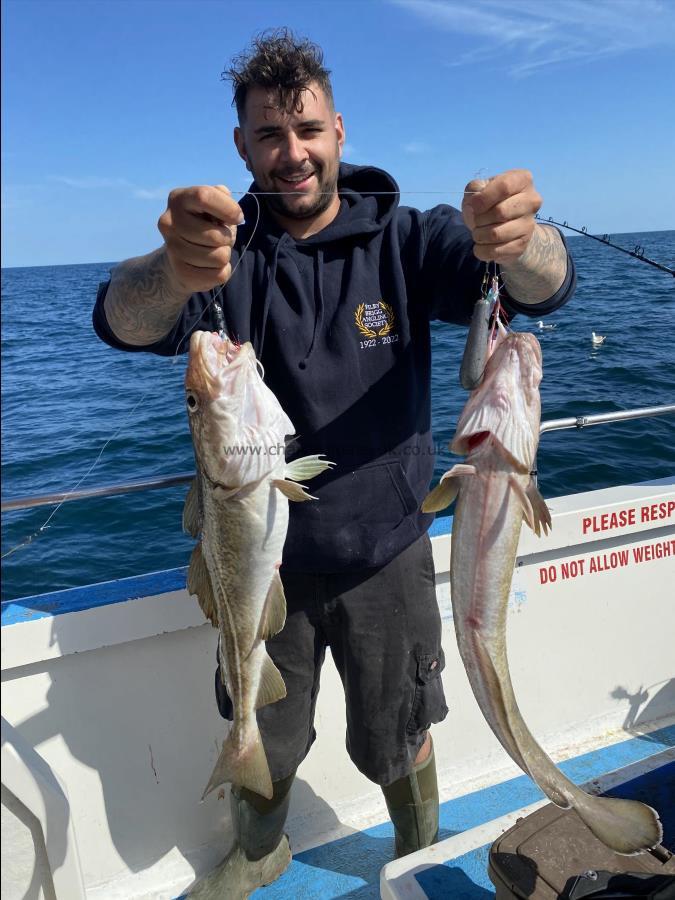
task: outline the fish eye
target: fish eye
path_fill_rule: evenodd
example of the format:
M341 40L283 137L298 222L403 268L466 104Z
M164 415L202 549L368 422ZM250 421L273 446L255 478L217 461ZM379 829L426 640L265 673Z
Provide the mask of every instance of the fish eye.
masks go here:
M190 412L196 411L199 405L198 400L195 394L191 392L187 392L186 399L187 405Z

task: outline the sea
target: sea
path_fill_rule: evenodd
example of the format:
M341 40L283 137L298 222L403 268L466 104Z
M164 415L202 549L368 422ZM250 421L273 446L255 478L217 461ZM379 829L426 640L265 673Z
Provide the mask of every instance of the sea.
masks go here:
M100 342L91 328L91 312L98 284L108 279L112 263L2 269L2 499L54 493L189 472L194 464L182 386L186 357L167 359L141 353L119 353ZM575 298L544 321L553 328L540 329L536 321L519 315L513 328L535 332L543 349L542 416L544 420L675 403L675 278L582 235L567 238L579 275ZM2 601L186 565L194 542L180 530L185 486L121 496L82 500L55 507L5 513L2 517ZM675 415L543 434L538 457L539 486L545 498L668 476L675 474ZM437 444L436 477L453 464L447 446L467 394L459 387L458 372L466 331L449 325L433 322L433 426ZM675 230L613 235L611 240L628 249L640 246L644 255L675 268ZM599 347L592 344L592 331L606 338Z

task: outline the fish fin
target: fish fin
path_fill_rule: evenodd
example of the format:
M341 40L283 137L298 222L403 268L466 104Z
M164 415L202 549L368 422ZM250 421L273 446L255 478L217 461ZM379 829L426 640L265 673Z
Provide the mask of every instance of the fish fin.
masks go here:
M281 631L284 626L286 618L286 602L283 585L278 569L275 569L267 595L259 630L259 638L264 641Z
M222 501L229 499L241 491L241 487L227 488L221 485L216 485L213 489L213 495L217 500Z
M441 511L447 507L456 499L460 486L458 482L450 480L456 477L476 474L475 466L464 464L456 464L453 468L444 474L441 478L439 483L426 497L423 502L421 507L422 511L428 513Z
M455 500L459 490L459 486L457 483L448 481L441 481L425 498L421 506L421 511L427 513L438 512L448 507Z
M525 491L530 501L533 512L535 526L534 530L538 537L542 530L546 536L551 531L552 523L550 511L546 504L533 479L531 479Z
M320 455L308 455L294 460L286 465L285 477L292 481L301 481L308 480L335 466L335 463L327 460Z
M214 627L218 627L217 611L210 577L202 551L201 542L196 544L192 552L187 577L187 589L189 594L195 595L204 614Z
M271 484L278 489L288 500L299 502L310 500L317 500L318 498L307 493L304 485L297 484L291 481L287 481L283 479L274 479Z
M286 687L282 676L277 667L266 652L261 669L260 681L256 703L256 709L275 702L286 697Z
M663 829L657 813L652 807L638 801L619 798L597 797L587 793L580 788L573 792L572 805L582 820L596 837L615 852L622 855L632 855L646 851L658 845L663 840Z
M241 749L234 744L234 726L223 743L222 749L211 776L202 796L202 800L213 790L222 784L228 782L240 787L244 787L268 799L272 799L273 789L269 768L257 723L254 727L254 741L248 741Z
M186 495L183 512L182 523L183 530L194 538L196 538L201 530L202 524L200 495L198 479L194 478Z
M539 536L540 530L539 523L535 521L535 516L530 499L528 494L515 474L509 476L509 483L521 505L523 517L531 529Z

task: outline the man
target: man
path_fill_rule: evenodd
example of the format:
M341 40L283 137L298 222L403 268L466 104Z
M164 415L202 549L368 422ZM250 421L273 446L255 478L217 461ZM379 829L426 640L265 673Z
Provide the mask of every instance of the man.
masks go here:
M252 342L270 385L298 430L288 456L323 453L337 465L311 484L318 502L293 505L281 572L289 610L286 626L267 646L285 680L288 697L259 711L259 722L274 784L272 801L235 787L232 798L235 846L218 869L193 890L193 897L242 896L279 876L291 859L283 829L293 776L314 740L313 717L325 647L329 645L346 691L349 756L366 776L382 786L395 830L398 856L428 845L438 837L438 794L429 726L447 715L440 676L443 656L428 529L432 517L419 512L434 468L430 423L430 319L467 325L489 260L500 264L507 311L540 317L563 305L574 289L574 270L559 232L533 221L541 202L528 171L516 170L467 186L462 213L443 205L424 213L399 206L396 182L381 169L340 165L345 132L342 116L335 111L330 81L319 48L284 31L263 35L230 71L239 121L233 135L239 153L256 180L239 205L223 185L175 189L158 224L165 245L149 255L121 263L99 292L93 318L98 335L114 347L169 355L187 350L191 330L216 326L209 291L219 284L227 334ZM219 708L227 716L230 702L216 677Z

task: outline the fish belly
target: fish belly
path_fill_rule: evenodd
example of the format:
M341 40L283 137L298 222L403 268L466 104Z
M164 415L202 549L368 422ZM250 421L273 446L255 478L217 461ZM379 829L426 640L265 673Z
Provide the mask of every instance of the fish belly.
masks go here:
M261 693L273 691L275 700L284 695L283 681L268 656L261 635L261 626L272 581L278 574L288 522L288 502L267 480L250 492L221 502L205 503L203 540L205 560L210 574L217 612L221 655L221 673L233 705L233 723L205 794L225 780L248 787L264 796L271 796L271 781L254 712L261 703Z

